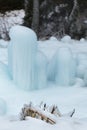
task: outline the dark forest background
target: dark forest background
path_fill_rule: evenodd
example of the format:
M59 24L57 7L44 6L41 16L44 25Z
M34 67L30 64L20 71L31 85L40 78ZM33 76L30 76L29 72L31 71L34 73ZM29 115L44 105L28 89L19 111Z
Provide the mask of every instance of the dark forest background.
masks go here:
M79 39L83 37L83 38L87 38L87 23L84 21L87 21L87 1L85 0L0 0L0 12L3 13L6 11L16 10L20 9L24 9L25 10L25 14L24 21L23 25L34 29L37 34L39 38L43 38L44 37L49 38L50 36L54 36L58 38L60 38L67 34L71 36L71 37L75 39ZM37 13L34 14L35 10ZM38 2L38 4L36 3L34 2ZM36 6L38 7L35 7Z

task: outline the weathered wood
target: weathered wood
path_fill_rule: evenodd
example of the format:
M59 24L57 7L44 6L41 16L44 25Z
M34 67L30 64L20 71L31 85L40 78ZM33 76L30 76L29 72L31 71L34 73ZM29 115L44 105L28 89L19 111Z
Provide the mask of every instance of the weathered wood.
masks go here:
M57 124L56 123L57 118L62 117L72 117L75 112L75 109L72 111L66 114L61 114L57 106L53 105L49 107L45 104L47 103L44 104L43 102L38 106L34 106L31 101L29 105L24 105L23 109L22 107L22 112L20 114L20 120L26 120L26 117L29 116L33 118L41 119L42 120L53 125L53 124Z
M56 124L56 122L52 117L51 113L48 113L46 110L46 112L42 110L39 108L35 107L31 105L32 106L28 105L30 106L27 106L22 109L21 118L20 117L21 120L25 120L27 116L29 116L35 118L40 118L42 120L46 121L48 123L52 124ZM22 116L25 118L22 119ZM22 114L23 114L25 115L23 116ZM47 114L46 115L46 113L47 113ZM49 115L49 116L48 117L48 115Z

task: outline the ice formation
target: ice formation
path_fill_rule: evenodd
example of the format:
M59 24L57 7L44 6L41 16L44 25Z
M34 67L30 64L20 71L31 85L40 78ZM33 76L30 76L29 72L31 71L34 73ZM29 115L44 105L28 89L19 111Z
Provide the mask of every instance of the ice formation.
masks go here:
M80 42L84 43L86 41L84 40L86 39L82 38L81 37Z
M4 99L0 98L0 116L2 116L6 114L7 110L7 105Z
M56 69L56 56L53 56L51 60L49 62L47 68L47 77L49 81L55 81Z
M55 56L56 56L56 82L58 85L65 86L69 86L74 84L75 82L76 68L75 60L74 60L71 50L68 48L62 47L64 48L60 48L57 52Z
M13 70L12 65L13 67L12 62L12 39L9 43L8 48L8 66L9 72L12 78L13 78L13 71L12 73Z
M35 33L30 29L26 27L20 26L14 26L10 31L10 36L11 40L8 51L8 55L9 59L8 62L9 66L13 79L14 83L21 88L25 90L31 90L37 88L37 77L36 62L37 46L37 37Z
M77 56L77 64L78 62L77 71L77 77L82 78L84 78L85 73L87 66L87 54L83 53L79 53Z
M56 37L52 36L52 38L51 36L49 40L52 41L58 41Z
M67 43L71 42L71 37L67 35L65 36L61 39L62 42Z
M37 37L35 33L30 29L26 27L20 26L14 26L10 31L10 36L11 40L9 44L8 51L8 62L9 70L13 79L14 82L18 87L23 89L26 90L38 89L43 88L47 86L47 80L56 82L57 85L65 86L69 86L74 84L75 82L76 76L82 78L84 78L85 71L87 67L87 54L81 53L77 55L77 53L75 56L73 55L71 50L67 47L60 47L57 52L49 62L49 64L47 58L42 52L38 51L39 50L37 47ZM68 41L69 42L71 38L69 36L65 36L63 40L66 42ZM51 40L55 41L57 40L53 37L48 41L50 42Z
M82 78L83 80L85 73L85 72L87 68L87 63L86 65L82 64L83 65L79 65L77 68L77 77Z
M44 88L47 87L47 66L48 62L46 57L43 53L39 51L37 54L37 62L36 69L38 74L37 77L37 83L38 89Z
M77 56L77 61L79 65L82 64L84 64L87 60L87 53L78 53Z
M86 87L87 85L87 68L85 69L84 78L84 83Z

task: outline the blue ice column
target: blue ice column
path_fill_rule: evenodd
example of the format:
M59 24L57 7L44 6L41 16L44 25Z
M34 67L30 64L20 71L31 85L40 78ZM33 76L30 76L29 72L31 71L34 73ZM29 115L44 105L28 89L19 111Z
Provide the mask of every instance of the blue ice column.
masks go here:
M38 73L37 77L37 81L38 89L41 89L47 87L47 69L48 61L46 56L40 51L38 51L37 56L37 73Z
M69 86L74 84L75 82L76 68L75 60L74 60L71 50L68 48L59 48L59 50L57 52L55 56L56 56L56 78L55 78L57 85L64 86Z
M10 35L11 41L9 46L8 53L10 58L9 59L9 66L12 76L14 82L18 87L22 89L27 90L37 89L37 78L36 61L37 45L37 37L33 30L30 29L26 27L20 26L14 26L10 31Z

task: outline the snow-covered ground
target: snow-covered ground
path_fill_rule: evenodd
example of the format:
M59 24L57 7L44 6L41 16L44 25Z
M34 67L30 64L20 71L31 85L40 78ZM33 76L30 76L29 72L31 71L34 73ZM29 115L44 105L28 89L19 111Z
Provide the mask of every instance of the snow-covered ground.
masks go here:
M13 82L8 75L8 70L7 66L8 60L7 52L7 48L3 48L3 45L4 47L6 43L2 42L0 42L2 45L0 49L0 102L2 102L4 103L3 107L4 106L1 110L0 113L4 113L2 112L5 111L6 115L2 116L0 116L0 130L45 130L72 130L86 130L87 128L87 88L85 87L84 86L83 80L79 78L77 78L76 84L73 86L64 87L58 86L50 82L49 83L46 88L40 90L36 90L28 92L18 89L18 88ZM27 121L12 121L14 118L18 116L21 110L21 109L25 103L29 103L31 100L34 104L38 104L42 101L45 102L49 105L56 104L59 108L62 114L69 113L67 112L71 111L74 107L76 111L73 118L66 117L62 117L57 119L57 124L53 125L48 124L40 120L29 117ZM38 46L40 51L41 50L46 55L49 61L50 61L53 56L59 47L70 47L74 55L77 55L77 53L87 53L87 41L86 41L83 39L81 39L81 41L68 40L68 44L66 39L62 39L62 41L57 41L56 39L52 38L51 40L43 41L44 42L39 41Z

